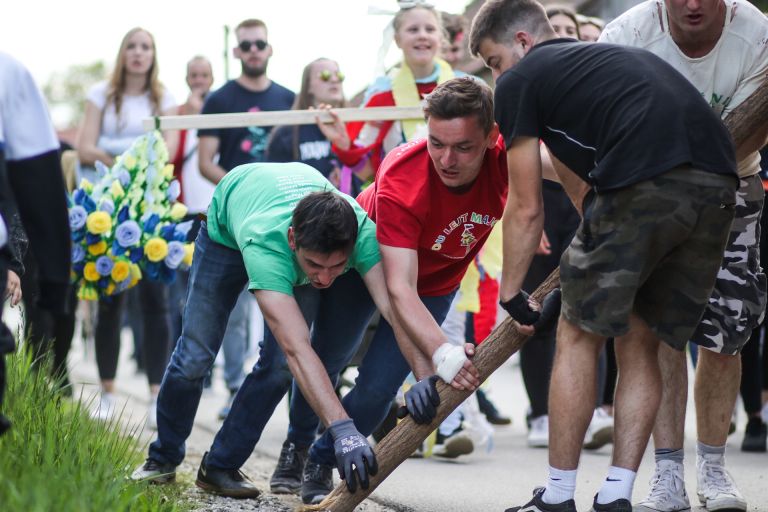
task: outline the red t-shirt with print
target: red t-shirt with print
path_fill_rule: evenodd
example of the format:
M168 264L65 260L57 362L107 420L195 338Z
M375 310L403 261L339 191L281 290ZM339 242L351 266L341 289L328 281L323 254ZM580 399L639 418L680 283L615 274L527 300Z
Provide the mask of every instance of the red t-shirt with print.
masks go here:
M501 219L507 195L508 179L504 141L499 136L496 146L486 151L481 171L469 190L462 193L454 193L442 183L429 156L425 139L405 144L391 151L383 161L373 184L356 198L377 226L377 240L384 245L413 249L418 252L418 294L425 296L438 296L448 294L457 288L467 268L488 237L494 224Z

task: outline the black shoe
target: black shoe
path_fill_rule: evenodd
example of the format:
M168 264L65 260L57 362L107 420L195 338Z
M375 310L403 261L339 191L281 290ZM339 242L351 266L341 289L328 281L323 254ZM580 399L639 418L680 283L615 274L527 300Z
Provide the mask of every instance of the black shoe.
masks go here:
M279 494L295 494L301 489L302 483L302 476L308 453L309 447L304 447L300 448L290 441L284 441L276 467L270 479L270 488L272 493Z
M4 415L0 414L0 436L1 436L11 428L11 422Z
M750 417L746 426L744 438L740 449L745 452L766 452L768 433L768 427L758 415L758 417Z
M130 477L132 481L141 481L156 484L164 484L174 482L176 477L176 466L171 464L164 464L148 457L144 463L135 470Z
M626 499L619 499L614 501L607 504L601 504L597 503L597 495L595 495L592 508L591 507L590 512L632 512L633 508L631 502Z
M196 485L208 492L219 495L234 498L255 498L259 496L260 492L250 480L238 469L220 469L208 467L206 461L208 453L206 452L204 455L197 473Z
M303 473L301 488L301 497L304 504L319 504L333 489L333 467L317 463L307 460Z
M544 493L545 489L544 487L539 487L533 490L533 499L524 505L519 507L513 507L505 510L505 512L576 512L575 500L571 499L561 503L555 504L545 504L541 498Z

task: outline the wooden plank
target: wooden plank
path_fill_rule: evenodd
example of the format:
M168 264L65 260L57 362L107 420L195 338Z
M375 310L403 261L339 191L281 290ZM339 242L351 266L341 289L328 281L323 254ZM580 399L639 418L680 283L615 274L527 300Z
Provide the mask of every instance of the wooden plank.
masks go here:
M148 118L143 121L143 128L148 131L156 128L156 121L160 122L158 128L162 130L219 128L234 128L256 126L294 125L315 124L318 114L322 122L331 123L333 118L327 113L314 110L287 110L285 111L275 111L176 116L160 116L156 118ZM414 107L382 107L360 108L346 108L334 109L343 122L355 121L374 121L416 119L423 119L422 106Z

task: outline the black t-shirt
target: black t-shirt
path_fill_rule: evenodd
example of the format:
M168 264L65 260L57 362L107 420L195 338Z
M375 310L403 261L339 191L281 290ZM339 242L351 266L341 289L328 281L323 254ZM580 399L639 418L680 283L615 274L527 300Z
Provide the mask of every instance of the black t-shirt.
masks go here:
M268 145L266 159L271 162L290 162L297 161L310 165L319 171L327 179L335 167L341 169L342 165L331 151L331 144L316 125L299 125L297 126L281 126L275 129ZM362 181L356 175L352 175L350 196L355 197L361 190ZM295 144L295 134L299 136Z
M231 80L210 95L206 100L202 110L202 114L290 110L294 99L294 93L273 81L268 88L263 91L256 92L246 89L235 80ZM219 140L219 166L228 171L241 164L264 161L268 137L272 127L249 127L247 128L231 128L199 129L198 136L216 136Z
M498 79L495 94L495 117L508 147L512 139L519 136L540 137L555 156L599 192L623 187L649 179L684 163L715 174L736 175L734 147L728 130L693 85L670 65L648 51L616 45L580 43L569 39L555 39L538 44L514 67L507 71Z

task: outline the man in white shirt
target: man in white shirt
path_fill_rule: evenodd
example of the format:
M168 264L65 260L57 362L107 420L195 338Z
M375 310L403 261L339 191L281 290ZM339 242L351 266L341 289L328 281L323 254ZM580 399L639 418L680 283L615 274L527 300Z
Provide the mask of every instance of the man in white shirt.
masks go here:
M739 353L764 314L766 303L766 278L759 265L759 227L764 195L758 172L760 159L757 151L766 143L767 123L736 149L740 181L735 218L715 287L704 315L691 341L700 347L695 387L698 442L697 447L697 496L707 510L747 510L746 502L724 467L725 444L740 382L741 362ZM768 19L746 0L703 0L699 2L680 0L648 0L626 12L607 26L598 41L641 47L663 58L691 81L723 119L757 89L768 73ZM685 353L661 344L659 358L664 384L663 397L655 425L656 469L649 494L635 509L645 511L677 511L690 509L683 478L683 440L687 394L687 373Z

